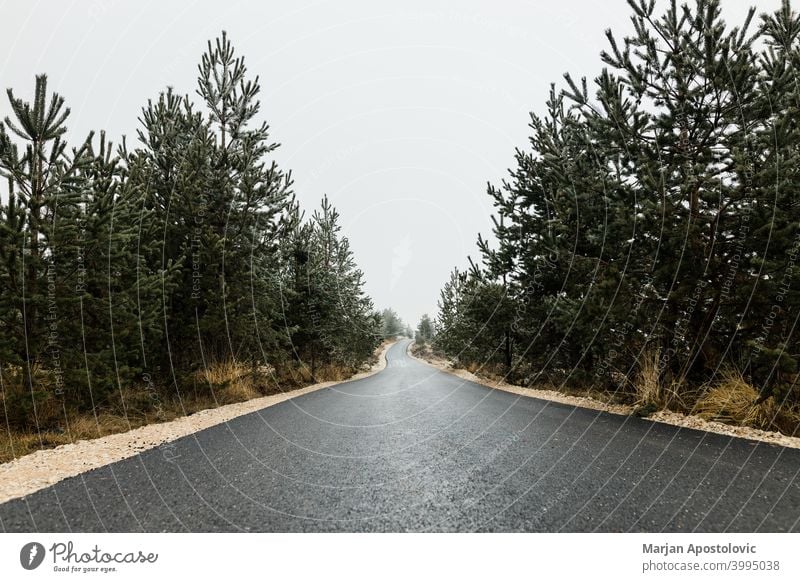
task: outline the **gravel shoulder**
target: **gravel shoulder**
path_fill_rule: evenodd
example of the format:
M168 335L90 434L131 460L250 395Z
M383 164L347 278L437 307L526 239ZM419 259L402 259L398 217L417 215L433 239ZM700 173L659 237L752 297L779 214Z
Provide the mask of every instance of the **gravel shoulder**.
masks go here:
M345 381L329 381L281 393L205 410L167 422L147 425L125 432L89 440L84 440L50 449L38 451L7 463L0 465L0 503L24 496L57 483L65 479L136 455L144 451L158 447L180 438L293 398L339 384L372 376L383 370L387 366L386 353L394 342L384 345L380 350L377 363L369 370L355 375Z
M568 395L556 391L523 387L479 376L463 369L453 368L449 361L433 356L420 357L408 349L409 356L439 370L487 387L524 396L622 415L632 415L633 406L606 403L592 398ZM647 417L648 420L675 426L762 442L785 447L800 449L800 437L789 436L776 432L766 431L748 427L735 426L669 411L660 411Z

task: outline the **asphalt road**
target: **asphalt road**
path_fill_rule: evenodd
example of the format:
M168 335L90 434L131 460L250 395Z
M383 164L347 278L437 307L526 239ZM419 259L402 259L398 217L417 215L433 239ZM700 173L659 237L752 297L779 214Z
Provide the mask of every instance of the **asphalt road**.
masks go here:
M404 341L389 349L387 369L377 375L314 392L236 419L130 458L61 482L29 496L0 505L0 529L7 531L644 531L800 531L800 451L527 398L487 388L438 371L407 356Z

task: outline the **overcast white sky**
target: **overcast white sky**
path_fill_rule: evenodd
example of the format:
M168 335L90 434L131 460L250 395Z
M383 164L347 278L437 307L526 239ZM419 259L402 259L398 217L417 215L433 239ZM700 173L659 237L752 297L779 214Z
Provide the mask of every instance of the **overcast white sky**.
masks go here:
M599 51L605 47L604 28L626 33L629 29L629 9L625 0L473 1L408 0L389 2L362 0L311 1L189 2L99 0L83 1L0 2L0 88L13 87L19 96L31 96L36 73L48 73L51 88L62 94L71 108L70 133L76 139L92 129L105 129L115 141L124 133L133 139L141 106L167 85L194 94L197 63L209 40L225 28L239 53L245 55L251 73L262 76L262 115L271 125L273 138L282 144L275 157L281 165L293 170L298 198L309 211L326 192L340 211L345 232L366 275L367 289L378 307L392 306L414 326L423 312L435 313L439 289L454 266L465 266L467 255L474 254L477 233L490 234L491 203L485 192L487 181L498 182L513 162L514 147L526 145L528 111L541 111L551 82L558 82L565 71L592 78L600 71ZM729 22L738 24L752 1L724 0ZM759 9L774 9L780 2L759 0ZM2 94L0 116L9 112Z

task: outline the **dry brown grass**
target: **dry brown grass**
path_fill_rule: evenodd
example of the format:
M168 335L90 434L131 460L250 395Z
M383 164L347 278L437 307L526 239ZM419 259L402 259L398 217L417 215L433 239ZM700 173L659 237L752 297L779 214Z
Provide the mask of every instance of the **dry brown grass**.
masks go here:
M127 431L147 424L165 422L203 410L240 402L317 382L346 380L356 371L351 368L332 365L320 366L313 379L309 367L301 364L285 365L279 369L263 367L256 369L232 360L210 364L205 368L197 371L180 390L180 395L167 395L167 391L155 391L144 386L130 386L118 391L94 413L90 412L81 414L65 411L60 400L51 396L42 398L37 404L38 427L33 423L24 424L16 418L8 422L3 413L4 399L30 400L30 395L17 371L6 369L3 379L4 390L0 396L0 464L39 450ZM8 402L16 408L18 402ZM46 377L38 380L44 385Z
M124 389L121 395L107 410L98 411L96 415L90 412L81 414L71 413L66 416L60 408L58 422L51 422L48 428L23 430L0 426L0 463L14 459L39 450L127 431L148 424L165 422L203 410L254 398L263 395L246 379L236 374L230 375L231 368L211 369L209 378L224 381L213 390L198 390L184 393L181 398L164 398L154 401L152 392L136 387Z
M339 365L324 365L318 366L313 375L309 366L303 363L295 363L291 365L286 365L280 368L275 377L278 385L285 386L303 386L314 382L337 381L345 380L358 371L353 368Z
M353 374L354 370L342 366L332 365L328 365L323 367L316 373L316 380L321 382L324 381L341 381L346 379Z
M619 406L621 411L627 407L627 411L620 413L647 416L655 414L668 415L663 422L718 432L707 425L697 426L686 420L678 422L674 418L691 419L693 414L698 422L709 421L745 428L752 428L793 437L800 436L800 405L786 406L772 399L756 405L758 390L746 382L740 373L728 369L714 382L699 386L693 386L676 379L666 386L659 382L659 353L652 350L641 359L639 369L633 380L628 380L627 385L633 393L636 405L631 408L630 391L626 394L611 393L580 385L549 381L545 378L532 383L517 384L511 383L503 389L510 387L542 392L533 396L548 398L547 394L552 392L571 397L587 398L609 406ZM463 377L459 372L463 369L480 379L502 383L509 381L503 375L478 364L470 363L454 366L445 360L412 348L411 352L435 366ZM751 433L736 434L740 437L763 439Z
M235 403L254 398L262 394L257 385L259 377L257 371L234 360L233 359L213 363L197 372L197 380L200 384L209 388L212 396L219 404Z
M718 382L707 386L705 392L694 406L695 413L702 418L742 426L748 426L765 430L779 430L781 425L785 425L787 411L780 410L772 399L760 403L756 403L760 393L743 378L741 374L733 370L725 370Z
M662 389L660 378L660 350L654 349L643 353L640 358L639 370L636 378L633 383L633 386L636 398L636 404L642 406L655 406L659 407L663 406L665 398Z
M129 430L148 423L147 418L127 418L103 412L96 417L92 414L70 415L63 423L67 429L45 429L38 431L7 430L7 426L0 434L0 463L8 461L42 449L46 449L83 440L91 439ZM179 415L176 410L164 421L173 418Z
M465 364L463 368L467 371L473 374L478 374L482 373L487 375L489 371L485 369L482 365L474 362L470 362Z
M751 427L769 431L775 431L795 437L800 431L800 409L786 405L771 398L758 404L759 391L745 380L739 371L727 369L722 372L720 380L705 387L705 391L695 404L693 412L702 418L734 425Z

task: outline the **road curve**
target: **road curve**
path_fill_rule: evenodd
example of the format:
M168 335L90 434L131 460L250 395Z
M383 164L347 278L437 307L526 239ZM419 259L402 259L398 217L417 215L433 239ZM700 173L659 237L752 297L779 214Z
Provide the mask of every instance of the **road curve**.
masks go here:
M377 375L309 393L62 482L28 496L0 505L0 531L19 531L581 531L800 531L800 451L523 397L485 387L439 371L407 356L407 340L389 349L387 368Z

